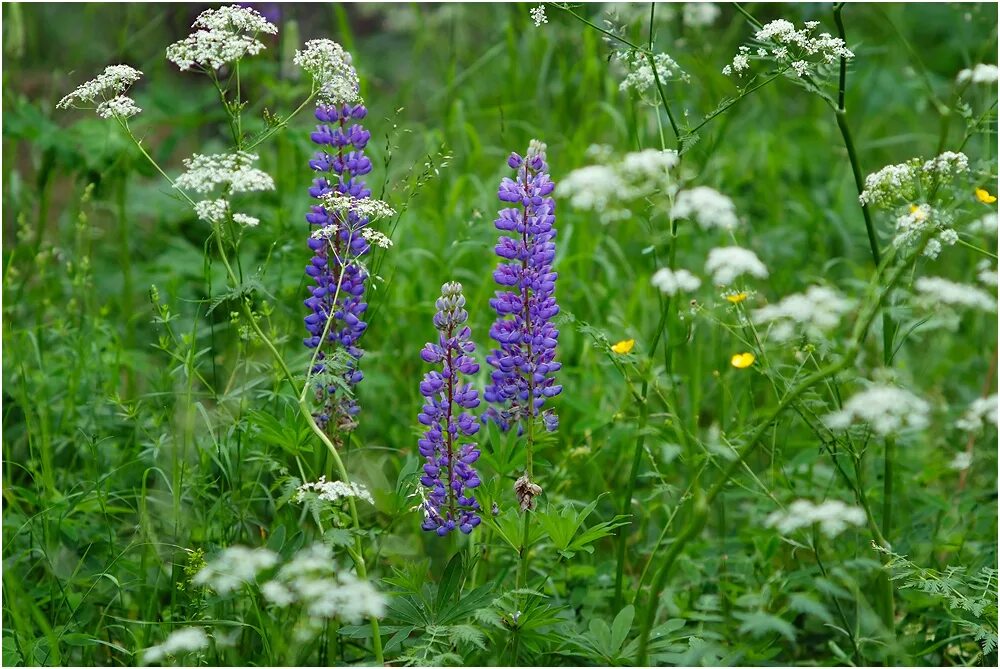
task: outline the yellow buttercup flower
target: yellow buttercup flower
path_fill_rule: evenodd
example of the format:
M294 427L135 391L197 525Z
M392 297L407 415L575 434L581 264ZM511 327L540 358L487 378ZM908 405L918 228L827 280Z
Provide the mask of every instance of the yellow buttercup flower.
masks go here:
M743 292L732 293L725 296L725 299L734 304L737 304L747 299L749 293Z
M635 343L635 339L626 339L618 342L611 347L612 351L618 354L628 354L633 350Z
M991 204L997 201L997 197L991 194L986 190L978 187L975 191L975 195L978 200L982 203L987 204Z
M747 368L753 364L755 360L755 354L748 352L732 355L731 362L732 366L741 369Z

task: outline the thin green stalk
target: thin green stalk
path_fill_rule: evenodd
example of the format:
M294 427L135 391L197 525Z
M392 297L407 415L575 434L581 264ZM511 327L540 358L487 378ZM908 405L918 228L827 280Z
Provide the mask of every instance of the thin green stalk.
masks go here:
M839 69L838 102L835 112L838 125L847 151L859 198L864 189L863 173L847 120L846 105L847 57L841 56ZM889 435L884 442L883 479L883 498L881 531L885 537L891 537L896 447L894 438ZM895 637L894 588L884 573L879 578L879 601L883 622ZM872 217L868 204L859 200L866 228L872 258L876 267L880 266L882 255L880 251ZM883 364L889 367L892 363L892 344L895 326L889 313L883 310L882 317ZM844 3L836 3L833 12L839 38L846 44L846 35L842 14Z

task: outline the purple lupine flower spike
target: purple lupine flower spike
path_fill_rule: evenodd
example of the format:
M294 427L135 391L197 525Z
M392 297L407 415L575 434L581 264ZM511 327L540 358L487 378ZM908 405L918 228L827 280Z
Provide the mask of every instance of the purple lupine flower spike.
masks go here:
M310 287L311 296L304 303L313 311L304 320L310 336L303 340L308 348L321 348L311 374L317 376L316 394L318 410L313 416L324 430L331 420L341 431L354 429L359 408L352 397L337 392L337 385L324 378L329 354L338 344L349 354L345 368L336 370L350 389L363 379L357 364L363 353L357 343L367 326L362 319L367 308L364 297L367 274L357 260L370 250L361 232L369 220L347 210L329 211L321 204L312 206L305 218L316 230L307 242L315 254L305 271L316 283ZM361 177L371 171L372 163L363 153L371 134L358 123L368 112L362 104L318 107L314 115L321 123L311 135L312 141L321 147L308 164L318 174L309 190L311 196L319 200L335 191L354 199L367 198L372 194ZM326 326L331 314L334 321Z
M498 191L499 199L514 206L500 210L495 223L497 229L510 235L502 235L494 250L503 260L494 272L494 279L502 287L489 302L498 315L489 334L500 346L485 358L494 369L484 397L492 406L486 411L486 417L495 421L505 431L522 418L532 421L540 414L547 431L557 430L558 418L552 409L542 411L545 400L561 393L561 386L556 384L554 374L562 366L554 360L559 332L551 320L559 311L554 294L557 273L551 269L555 251L555 202L550 196L555 186L549 177L544 144L533 139L525 157L512 153L507 164L516 171L516 179L503 178Z
M420 351L424 362L441 365L441 370L428 372L420 385L420 392L426 399L417 420L428 428L418 442L419 452L427 459L421 483L430 490L423 505L425 513L422 529L444 536L456 528L467 534L481 522L480 507L470 491L481 483L472 465L481 454L475 443L461 443L464 437L476 435L481 423L468 411L480 406L478 391L468 383L461 383L462 376L476 374L480 367L471 356L475 349L470 328L464 324L468 318L461 283L451 282L442 286L441 296L436 302L435 326L439 332L438 343L429 343Z

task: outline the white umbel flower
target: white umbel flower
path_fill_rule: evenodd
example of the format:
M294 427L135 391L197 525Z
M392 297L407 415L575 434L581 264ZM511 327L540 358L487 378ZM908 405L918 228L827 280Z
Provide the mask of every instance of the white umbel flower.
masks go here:
M987 397L975 399L956 423L958 429L968 432L979 432L988 423L996 426L998 421L998 396L995 394Z
M713 276L713 282L719 286L731 285L739 276L748 275L761 279L768 278L768 270L753 251L736 246L712 248L709 252L705 267L706 272Z
M127 96L117 96L98 105L96 110L99 117L107 119L117 117L125 119L129 118L139 113L143 110L137 105L133 99Z
M780 67L790 68L800 77L810 74L821 64L829 65L839 62L841 58L850 60L855 54L847 48L843 40L828 33L814 34L815 29L820 23L813 21L805 22L803 29L797 29L793 23L784 19L777 19L761 27L755 34L755 40L759 45L756 54L761 61L770 62ZM743 72L750 69L750 46L742 45L732 62L723 69L723 73L727 75L736 74L742 76Z
M969 165L967 156L963 153L948 151L926 162L916 157L904 163L889 165L866 177L864 190L859 197L860 203L871 205L891 205L901 202L911 202L916 199L922 191L929 190L934 184L945 185L957 176L968 172Z
M678 193L671 213L673 218L687 219L695 221L704 229L720 229L729 231L735 229L739 224L734 203L725 195L709 187L700 186L688 190L684 190Z
M989 312L995 312L997 308L997 296L991 295L975 286L957 283L940 277L920 277L913 283L922 302L929 306L944 304L957 307L963 307L979 309Z
M656 68L655 74L652 66L643 54L633 53L624 57L629 64L629 71L618 88L623 92L632 91L642 94L655 89L657 75L662 86L668 82L677 80L687 82L690 78L688 74L684 72L668 53L658 53L653 56L653 62Z
M972 68L961 70L957 76L957 82L962 83L969 82L975 84L996 84L998 81L998 69L997 65L989 64L978 64Z
M352 64L352 57L337 43L327 38L307 41L303 51L296 50L293 62L312 77L317 91L317 103L328 106L361 103L361 98L359 94L360 86L358 75Z
M811 340L821 339L841 322L844 316L854 308L855 302L841 295L838 291L822 286L812 286L803 294L793 294L785 297L780 302L763 307L753 312L752 320L759 325L770 325L769 336L778 341L786 341L801 333Z
M194 206L195 212L199 219L209 223L219 223L225 220L228 214L229 208L229 204L227 200L221 198L212 200L204 200L196 202Z
M84 105L91 105L99 100L104 102L108 102L121 96L142 76L142 72L127 65L113 65L105 68L103 72L95 78L80 85L72 92L61 99L56 106L62 109Z
M213 9L208 9L199 14L191 27L202 28L208 30L224 30L235 32L277 34L277 27L254 9L238 5L232 5Z
M210 640L202 627L187 627L175 630L161 644L152 646L143 651L142 660L144 665L161 662L169 656L174 656L184 653L199 651L207 648Z
M328 211L340 213L350 212L362 218L366 218L370 221L390 218L396 215L396 211L384 201L368 197L362 198L356 198L335 190L321 197L321 203Z
M536 27L539 27L544 24L548 23L548 21L544 5L538 5L530 10L530 16Z
M697 290L701 284L701 280L696 276L690 272L684 269L672 270L668 268L661 268L652 277L651 282L654 286L667 295L672 296L680 292L685 292L689 293Z
M829 538L835 538L850 526L863 526L866 522L866 516L861 508L850 506L838 500L828 500L817 505L808 500L801 499L795 501L784 510L775 511L769 515L765 522L766 526L776 528L782 535L788 535L799 529L818 524L822 533Z
M251 165L259 159L257 155L241 151L236 153L203 155L195 154L189 159L183 161L186 171L175 180L175 187L204 194L219 185L228 185L231 193L273 190L275 186L272 177Z
M972 454L966 451L962 451L955 454L954 458L949 463L949 468L956 470L965 470L970 468L973 458Z
M854 395L844 404L842 409L825 416L823 422L832 429L845 429L857 421L866 423L879 435L886 436L897 433L905 429L919 430L925 428L929 422L930 405L924 400L901 388L887 385L874 385Z
M257 227L261 221L257 218L243 213L238 212L233 214L233 221L236 223L245 227Z
M276 554L265 548L252 549L242 546L232 546L225 549L221 553L198 572L192 580L195 585L206 586L220 594L225 595L254 580L259 572L274 566L278 559Z
M608 223L629 218L631 214L629 207L632 202L660 194L668 194L675 188L673 172L679 161L676 151L648 149L624 154L618 159L609 147L595 146L588 150L588 154L599 159L604 163L577 168L565 176L557 186L557 195L568 199L572 208L597 213L602 223Z
M374 500L366 487L354 482L348 484L341 481L327 481L325 476L321 476L317 482L306 482L298 487L295 499L298 503L304 501L309 493L316 493L320 500L334 502L350 497L358 498L374 505Z

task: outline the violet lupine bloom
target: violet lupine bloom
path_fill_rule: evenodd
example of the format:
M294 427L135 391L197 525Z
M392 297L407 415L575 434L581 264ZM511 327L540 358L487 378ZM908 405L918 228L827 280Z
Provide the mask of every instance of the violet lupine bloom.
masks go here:
M464 324L468 318L461 283L451 282L442 286L441 296L436 302L435 326L439 331L438 343L428 343L421 351L421 358L428 363L443 365L441 371L430 371L420 385L420 392L426 399L417 420L428 428L418 443L420 454L427 458L421 483L431 490L423 506L426 515L422 528L444 536L456 528L467 534L481 522L479 505L469 492L481 483L472 465L480 456L476 443L461 443L462 439L476 434L480 426L476 417L466 410L476 409L480 402L477 391L468 383L461 383L461 376L476 374L480 367L471 356L475 349L470 328Z
M553 432L558 426L558 418L552 410L541 412L546 399L558 395L562 388L555 384L554 374L562 366L554 360L559 332L550 320L560 311L554 296L557 273L551 270L555 252L554 201L550 196L555 185L548 176L544 144L533 139L525 158L512 152L507 164L517 171L515 179L503 178L498 193L499 200L515 205L501 210L495 224L497 229L510 234L501 236L495 248L496 254L503 259L493 274L495 281L506 289L497 291L489 303L498 314L489 334L500 346L485 358L494 369L483 397L493 405L486 413L503 431L522 418L532 421L541 414L546 429Z
M359 408L354 399L343 393L337 396L337 385L325 377L327 360L338 343L348 355L344 368L330 371L342 374L343 382L351 389L363 378L357 364L363 352L356 344L368 325L362 319L368 305L363 301L367 274L356 260L369 252L369 245L360 233L369 220L351 213L329 211L322 205L313 205L305 219L317 229L307 242L314 253L305 273L314 279L315 285L310 287L311 295L304 303L313 311L304 320L310 336L303 340L308 348L321 347L311 374L317 376L316 395L319 408L313 416L324 430L332 419L340 430L354 429ZM367 114L366 108L360 104L316 108L315 116L321 123L311 135L312 141L321 147L308 165L319 174L308 191L317 200L334 191L355 199L370 197L371 193L361 177L371 171L373 165L363 152L371 134L353 120L362 120ZM321 341L326 330L326 342Z

